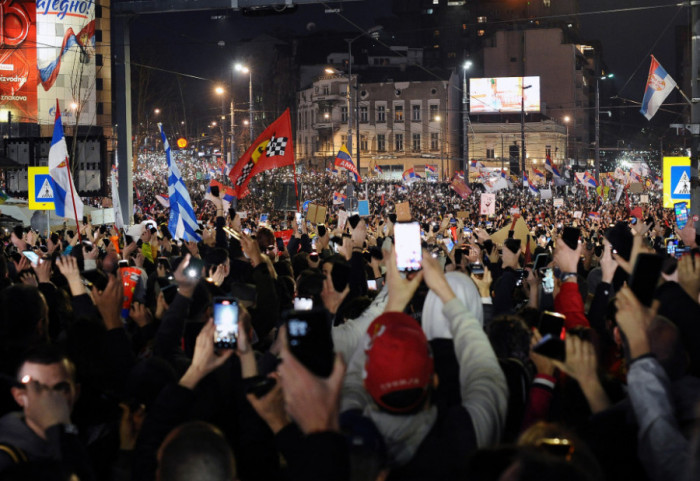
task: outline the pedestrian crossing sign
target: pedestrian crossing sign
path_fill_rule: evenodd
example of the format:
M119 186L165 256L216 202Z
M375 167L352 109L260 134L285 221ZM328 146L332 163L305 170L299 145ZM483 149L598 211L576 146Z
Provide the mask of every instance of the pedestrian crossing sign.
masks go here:
M55 210L54 199L54 186L53 181L49 174L49 167L28 167L28 185L29 209L34 210Z
M686 202L690 208L690 157L663 157L663 204L664 208L673 208L675 203L682 202Z

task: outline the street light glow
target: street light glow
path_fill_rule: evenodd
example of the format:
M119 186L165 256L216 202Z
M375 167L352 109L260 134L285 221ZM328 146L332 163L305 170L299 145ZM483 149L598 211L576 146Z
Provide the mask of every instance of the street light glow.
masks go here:
M223 87L219 86L218 85L215 89L216 94L221 95L223 95L224 91Z
M70 105L70 107L72 110L76 110L78 108L78 104L76 102L72 102Z
M250 71L250 69L246 66L243 65L239 63L237 63L236 65L235 63L234 69L237 71L245 73L249 73Z
M434 118L435 121L439 122L441 121L441 117L440 115L436 115Z
M160 114L161 110L159 108L155 108L154 111L154 113L157 114L155 115Z
M468 60L463 64L463 69L466 70L470 69L471 68L473 64L472 61Z
M568 115L564 117L563 120L566 123L570 122L570 118Z

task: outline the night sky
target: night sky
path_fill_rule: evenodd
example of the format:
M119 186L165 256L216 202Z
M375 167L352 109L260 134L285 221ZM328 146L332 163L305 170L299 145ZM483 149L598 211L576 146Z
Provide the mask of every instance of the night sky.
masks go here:
M147 52L144 63L208 78L216 81L225 76L234 60L232 50L237 40L251 38L263 33L280 34L302 34L306 32L333 29L351 31L356 29L343 16L365 29L375 25L375 18L391 15L391 0L370 0L359 2L347 2L343 4L342 16L324 13L325 5L305 5L297 7L293 13L261 16L248 16L232 11L150 15L137 17L132 24L132 51ZM580 0L580 33L583 40L600 40L603 46L604 61L609 71L615 73L614 85L620 97L638 101L642 98L649 66L649 53L653 53L672 76L677 73L675 45L676 25L688 25L690 9L673 6L674 0ZM191 81L187 88L205 91L213 88L207 82ZM620 10L650 6L664 7L614 13L594 13L613 9ZM673 114L662 114L653 120L656 124L675 120ZM638 122L641 127L647 121L638 113L639 120L633 115L627 115L627 121ZM607 97L601 97L601 109L610 102ZM671 20L671 26L661 35ZM217 14L224 18L211 18ZM675 101L672 95L668 101Z

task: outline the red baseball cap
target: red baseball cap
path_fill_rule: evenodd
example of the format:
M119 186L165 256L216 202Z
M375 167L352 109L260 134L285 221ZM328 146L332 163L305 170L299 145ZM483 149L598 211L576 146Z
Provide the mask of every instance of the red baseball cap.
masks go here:
M367 356L364 374L364 387L377 404L389 411L399 413L411 412L425 400L434 370L434 359L427 339L418 322L406 314L398 312L391 312L383 314L374 320L367 330L370 338L369 346L365 351ZM408 402L394 403L385 397L396 392L418 390L417 396L402 400Z

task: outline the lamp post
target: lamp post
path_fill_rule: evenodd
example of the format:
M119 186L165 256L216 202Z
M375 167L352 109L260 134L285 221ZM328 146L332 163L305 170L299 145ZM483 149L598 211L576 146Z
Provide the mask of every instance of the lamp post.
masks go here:
M252 72L250 68L241 64L235 64L235 70L249 75L249 122L250 142L252 143L254 139L253 118L253 101L252 78Z
M465 174L465 179L469 182L469 143L468 136L469 114L468 107L469 109L469 98L467 76L467 71L472 67L472 62L468 60L463 64L463 80L462 107L463 147L462 170Z
M444 173L444 146L443 127L442 118L439 114L434 118L439 124L439 131L438 136L439 134L440 150L440 177L443 182L445 180Z
M569 137L569 126L570 118L568 115L563 118L563 120L566 126L565 152L564 157L565 163L568 159L568 155L569 155L568 149Z
M220 85L215 88L215 93L221 97L221 124L220 128L221 132L221 157L223 162L226 162L225 141L224 129L225 111L224 95L225 91Z
M352 52L352 43L356 40L364 36L369 36L371 37L378 34L384 27L380 25L377 25L358 35L353 38L344 40L348 43L348 84L347 99L348 121L348 135L347 148L352 158L352 120L353 116L352 111L352 89L351 85L352 81L352 65L353 61ZM360 137L359 114L359 108L356 108L355 112L357 123L357 149L355 157L357 170L360 171ZM357 81L355 88L357 91ZM359 102L358 98L355 103ZM356 91L354 95L358 95Z
M599 182L600 162L600 150L599 146L600 140L600 124L599 117L600 113L599 90L599 81L614 77L614 74L610 73L610 74L600 76L596 76L596 83L595 106L595 176L596 182Z
M522 180L525 172L526 162L526 156L525 133L525 117L524 94L525 90L532 87L532 85L524 86L524 76L521 81L521 178ZM527 185L523 187L527 190Z

